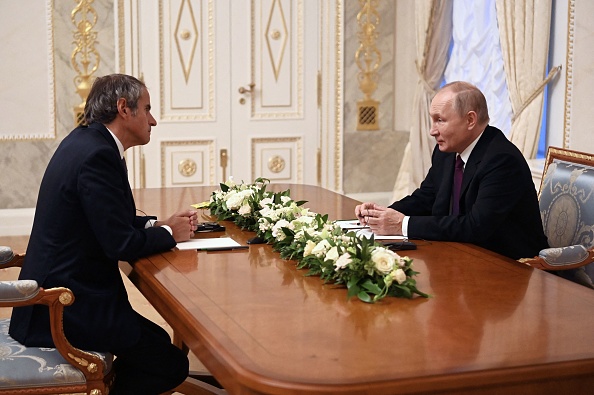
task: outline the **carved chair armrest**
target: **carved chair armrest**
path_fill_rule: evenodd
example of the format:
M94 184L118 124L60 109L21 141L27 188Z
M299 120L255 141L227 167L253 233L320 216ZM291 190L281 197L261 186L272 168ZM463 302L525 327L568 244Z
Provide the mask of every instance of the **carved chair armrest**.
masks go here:
M63 325L63 317L64 307L70 305L74 302L74 296L71 290L60 287L45 290L41 289L39 303L47 305L50 310L50 324L52 336L55 347L64 358L74 366L80 369L88 381L93 380L99 380L106 374L102 360L99 356L89 352L81 350L71 345L65 336Z
M25 254L14 254L11 248L4 246L0 246L0 268L18 267L22 267L23 261L24 263Z
M539 269L556 271L561 270L567 270L581 267L593 262L594 262L594 249L588 249L582 245L574 245L570 246L544 249L540 251L538 256L533 258L523 258L518 261Z

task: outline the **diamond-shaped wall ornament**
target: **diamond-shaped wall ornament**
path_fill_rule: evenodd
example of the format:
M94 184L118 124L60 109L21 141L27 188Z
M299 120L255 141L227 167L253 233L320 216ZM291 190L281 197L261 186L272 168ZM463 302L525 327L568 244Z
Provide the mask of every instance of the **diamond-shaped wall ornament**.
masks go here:
M288 32L285 18L282 6L281 0L273 0L271 7L268 21L265 32L265 39L267 46L275 77L277 81L280 71L286 45L288 38Z
M186 83L188 82L189 77L191 70L197 44L199 39L198 34L199 33L196 22L192 5L189 0L182 0L178 14L177 20L174 33L174 37Z

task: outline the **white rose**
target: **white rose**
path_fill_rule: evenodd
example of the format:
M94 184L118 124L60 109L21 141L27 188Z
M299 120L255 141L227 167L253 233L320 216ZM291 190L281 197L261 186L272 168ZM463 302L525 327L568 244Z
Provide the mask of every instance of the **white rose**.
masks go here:
M289 223L288 221L284 220L279 220L272 228L272 234L276 239L278 236L279 235L283 235L284 237L284 232L278 232L280 231L282 227L288 227Z
M326 251L331 247L329 243L326 239L324 239L321 241L313 248L312 253L318 257L325 255Z
M231 210L238 209L241 205L243 201L243 196L239 193L238 193L234 191L227 196L226 202L227 208Z
M304 252L303 255L304 257L309 255L312 254L313 249L316 247L316 243L311 240L308 240L304 248Z
M404 271L403 270L399 268L392 272L391 275L398 283L398 284L402 284L406 279L406 275Z
M270 208L266 206L267 207L262 208L259 212L262 217L269 217L269 212L270 214L271 210Z
M338 258L334 264L335 268L335 271L346 268L351 262L351 257L349 253L344 253Z
M299 222L307 225L311 225L314 220L314 218L312 217L305 216L301 216L297 218L297 222L298 220Z
M251 212L251 207L249 204L245 204L241 206L238 212L240 215L244 215L252 213Z
M335 261L337 260L339 256L337 247L335 246L334 246L326 253L325 260L330 260Z
M395 254L391 251L382 247L376 247L371 254L371 259L374 264L377 271L382 274L386 274L390 273L393 269L395 264Z

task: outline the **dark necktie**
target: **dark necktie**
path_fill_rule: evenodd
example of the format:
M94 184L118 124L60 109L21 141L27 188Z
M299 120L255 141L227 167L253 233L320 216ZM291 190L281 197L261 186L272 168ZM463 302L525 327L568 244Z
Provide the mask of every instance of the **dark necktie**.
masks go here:
M121 164L124 169L126 173L126 175L128 171L125 158L123 157L122 156L121 163Z
M463 176L464 168L464 162L459 155L457 155L454 172L454 177L452 197L452 215L459 215L459 204L461 188Z

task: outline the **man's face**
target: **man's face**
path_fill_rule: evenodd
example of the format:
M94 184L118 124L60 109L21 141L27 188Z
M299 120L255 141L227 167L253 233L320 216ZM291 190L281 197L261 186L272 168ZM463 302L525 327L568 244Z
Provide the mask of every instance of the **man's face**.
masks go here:
M150 140L151 127L156 126L157 122L150 112L151 108L150 100L150 96L147 90L144 88L138 101L138 105L136 110L132 112L132 116L127 119L127 124L128 134L132 143L132 146L137 145L146 145Z
M434 137L441 152L456 152L460 153L468 146L471 141L468 141L471 134L466 117L461 117L454 109L454 103L455 93L446 90L438 92L431 102L430 113L432 121L430 135Z

